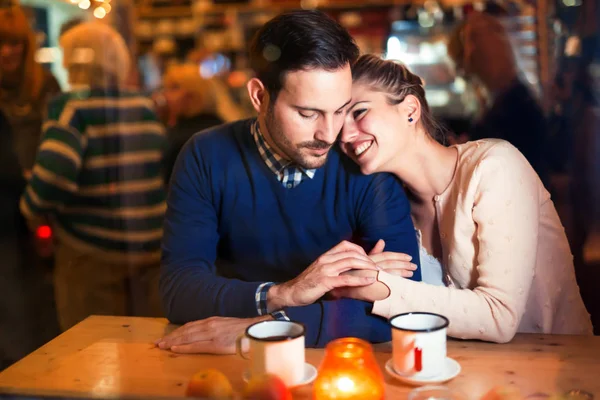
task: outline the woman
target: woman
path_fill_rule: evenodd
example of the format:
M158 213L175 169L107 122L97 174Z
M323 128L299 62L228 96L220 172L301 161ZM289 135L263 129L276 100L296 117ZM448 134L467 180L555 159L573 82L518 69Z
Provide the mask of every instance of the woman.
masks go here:
M225 123L225 119L219 112L217 106L217 94L210 81L202 78L197 65L189 64L185 65L174 65L169 67L163 79L164 93L170 107L168 120L169 128L167 132L169 147L165 156L165 175L168 182L177 157L181 148L194 133Z
M423 270L438 268L444 285L434 285L435 279L425 277L426 282L415 282L381 271L377 283L365 288L347 289L337 294L374 302L373 313L385 317L412 311L427 311L443 314L450 319L449 336L506 343L518 332L591 334L591 326L589 316L582 302L574 275L572 258L564 232L548 193L522 154L506 141L491 138L445 148L435 140L436 126L427 104L421 80L402 65L370 55L361 56L353 68L353 101L342 131L340 145L344 152L359 165L363 173L392 172L405 183L412 205L412 215L424 251L431 256L421 260Z
M13 135L13 144L21 167L26 177L33 165L41 133L42 123L49 98L61 91L54 77L35 61L34 57L37 49L34 33L30 26L26 15L20 7L14 7L0 8L0 111L4 113L12 129Z
M106 23L86 22L69 29L61 38L65 65L72 91L59 97L52 102L30 182L21 200L21 210L32 226L43 216L53 219L57 239L54 278L56 298L60 327L66 330L91 314L160 316L160 299L158 293L158 278L163 217L165 209L165 189L162 174L162 159L166 142L164 128L158 123L150 98L124 88L131 63L129 52L121 36Z
M60 90L55 78L34 60L34 55L37 49L34 33L23 10L16 6L0 6L0 253L2 257L0 268L0 326L7 327L0 336L0 371L42 345L59 333L54 312L52 286L43 261L36 251L35 243L19 211L19 201L34 161L41 134L43 117L47 108L47 100Z

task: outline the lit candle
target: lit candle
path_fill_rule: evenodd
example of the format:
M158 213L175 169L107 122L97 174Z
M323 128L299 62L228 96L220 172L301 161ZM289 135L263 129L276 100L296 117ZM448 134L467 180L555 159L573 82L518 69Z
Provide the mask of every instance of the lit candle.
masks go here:
M314 384L314 400L361 400L368 399L379 400L384 398L384 380L380 369L376 361L370 344L360 339L354 338L342 338L329 343L325 350L325 356L318 370L318 376Z

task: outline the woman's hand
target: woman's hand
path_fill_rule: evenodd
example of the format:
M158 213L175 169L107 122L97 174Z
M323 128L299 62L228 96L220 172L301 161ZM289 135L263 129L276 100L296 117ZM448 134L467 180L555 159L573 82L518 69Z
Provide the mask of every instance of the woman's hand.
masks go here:
M351 298L370 302L374 302L378 300L382 300L388 297L390 293L389 287L380 281L376 281L370 285L359 287L351 287L339 288L332 290L329 294L334 298ZM378 271L362 270L352 270L343 273L342 275L363 276L372 276L377 277Z
M377 254L370 254L369 257L377 266L388 273L408 278L412 277L417 268L416 264L410 262L412 258L411 256L403 253L386 252L382 252Z
M389 252L384 252L385 244L384 240L379 240L369 254L369 258L379 267L388 273L408 278L412 277L414 273L412 272L417 269L417 265L410 262L412 260L412 256L403 253Z

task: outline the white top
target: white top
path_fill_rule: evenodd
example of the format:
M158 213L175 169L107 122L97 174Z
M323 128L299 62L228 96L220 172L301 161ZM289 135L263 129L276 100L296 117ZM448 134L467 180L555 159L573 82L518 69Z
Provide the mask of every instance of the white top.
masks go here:
M443 277L443 268L439 260L432 255L428 253L422 244L422 236L420 230L416 230L416 234L419 245L419 251L422 282L438 286L443 286L445 285Z

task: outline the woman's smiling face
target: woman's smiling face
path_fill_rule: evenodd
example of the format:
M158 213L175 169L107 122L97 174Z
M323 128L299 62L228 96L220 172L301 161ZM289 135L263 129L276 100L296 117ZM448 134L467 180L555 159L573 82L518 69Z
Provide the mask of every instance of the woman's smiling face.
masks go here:
M362 173L367 174L378 172L390 172L391 162L395 157L401 156L402 151L406 148L409 111L404 108L402 103L394 105L389 103L387 95L383 92L374 90L371 85L359 82L353 83L351 106L346 116L340 138L340 145L343 152L360 166Z

